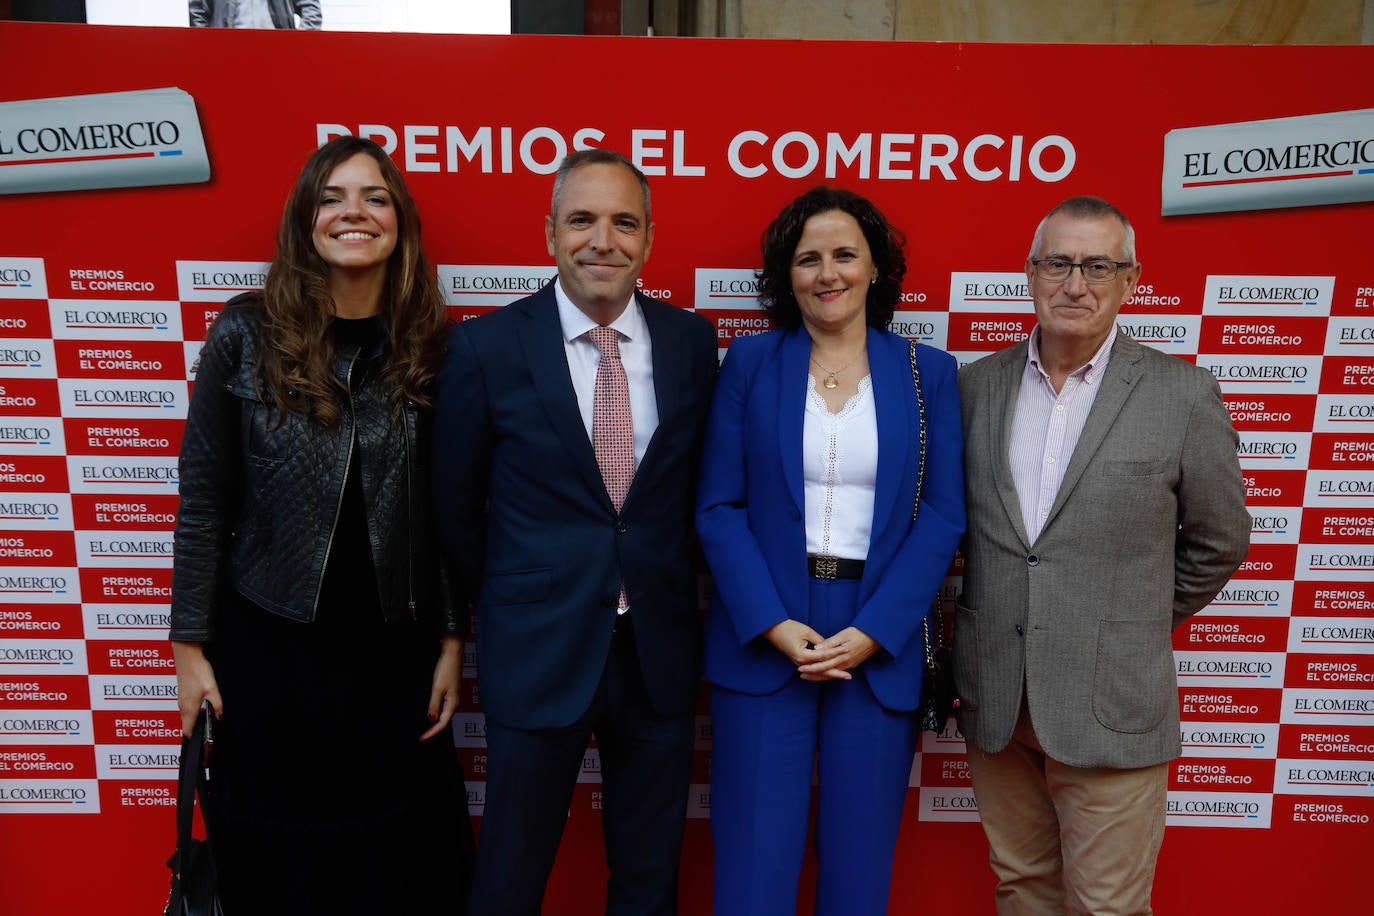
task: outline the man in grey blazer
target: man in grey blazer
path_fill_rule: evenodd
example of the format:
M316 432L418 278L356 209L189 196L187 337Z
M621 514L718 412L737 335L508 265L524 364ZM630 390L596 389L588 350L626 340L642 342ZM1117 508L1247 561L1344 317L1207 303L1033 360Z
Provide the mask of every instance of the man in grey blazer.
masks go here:
M1139 281L1133 230L1122 212L1098 197L1074 197L1053 208L1037 229L1026 270L1038 322L1029 339L960 370L968 511L963 589L957 608L954 668L973 784L998 880L996 899L999 914L1149 914L1151 886L1166 815L1167 762L1181 754L1172 629L1212 600L1247 553L1250 527L1234 432L1215 380L1206 370L1140 345L1114 328L1116 315Z

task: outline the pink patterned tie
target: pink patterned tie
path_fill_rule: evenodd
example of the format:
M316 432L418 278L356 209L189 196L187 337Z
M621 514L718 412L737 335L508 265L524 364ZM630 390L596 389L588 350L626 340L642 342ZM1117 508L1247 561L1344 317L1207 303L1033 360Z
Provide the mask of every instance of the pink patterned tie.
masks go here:
M609 327L597 327L587 331L587 336L601 353L595 381L593 421L593 442L595 454L607 491L616 510L620 511L634 475L635 455L627 376L620 358L618 333Z
M596 327L585 333L601 354L595 379L593 421L593 442L595 454L607 491L617 512L621 510L633 478L635 467L634 442L627 376L620 358L618 332L608 327ZM619 609L623 612L628 605L623 583L619 597Z

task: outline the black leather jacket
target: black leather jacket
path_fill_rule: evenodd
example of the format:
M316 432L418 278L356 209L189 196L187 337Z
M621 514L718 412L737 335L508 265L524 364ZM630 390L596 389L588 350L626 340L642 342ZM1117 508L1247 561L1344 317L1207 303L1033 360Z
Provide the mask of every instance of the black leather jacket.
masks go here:
M258 372L261 337L259 293L231 299L211 329L202 350L179 459L180 505L175 533L170 635L173 640L204 641L214 638L217 598L227 586L267 610L297 621L314 620L325 564L334 533L355 437L369 533L382 612L387 621L412 619L436 623L443 632L460 632L460 623L434 551L429 490L430 412L407 400L400 411L392 411L381 370L381 353L345 348L335 358L334 372L350 391L339 428L333 431L294 411L275 429L278 410L261 388Z

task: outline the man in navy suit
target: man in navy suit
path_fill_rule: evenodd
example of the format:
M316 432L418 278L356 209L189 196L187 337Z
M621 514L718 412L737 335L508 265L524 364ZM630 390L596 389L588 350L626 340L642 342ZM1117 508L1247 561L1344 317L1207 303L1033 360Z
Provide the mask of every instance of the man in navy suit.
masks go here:
M538 914L589 737L596 736L603 781L603 827L609 867L607 914L666 914L676 912L677 870L688 796L701 645L692 524L697 464L716 366L716 335L707 319L634 292L654 238L648 183L639 169L618 153L594 148L567 155L558 171L544 233L559 276L534 295L454 328L437 395L434 452L436 513L450 571L476 609L480 696L486 716L489 776L471 909L473 916Z

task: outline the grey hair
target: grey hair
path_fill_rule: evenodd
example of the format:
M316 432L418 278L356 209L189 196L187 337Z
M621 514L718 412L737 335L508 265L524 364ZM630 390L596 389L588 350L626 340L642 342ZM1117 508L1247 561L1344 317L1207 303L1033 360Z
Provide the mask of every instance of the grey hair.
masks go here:
M1045 228L1051 217L1061 214L1073 219L1091 220L1113 217L1120 221L1124 229L1123 257L1125 261L1133 265L1136 263L1135 231L1128 219L1118 208L1100 197L1085 195L1069 198L1058 204L1046 214L1036 229L1028 258L1034 259L1039 255L1044 239Z
M651 220L651 198L649 186L646 176L632 161L616 151L598 148L573 151L564 157L557 170L551 198L551 215L556 218L563 188L569 174L576 169L585 165L598 164L619 165L624 167L632 173L638 182L641 190L646 221Z

